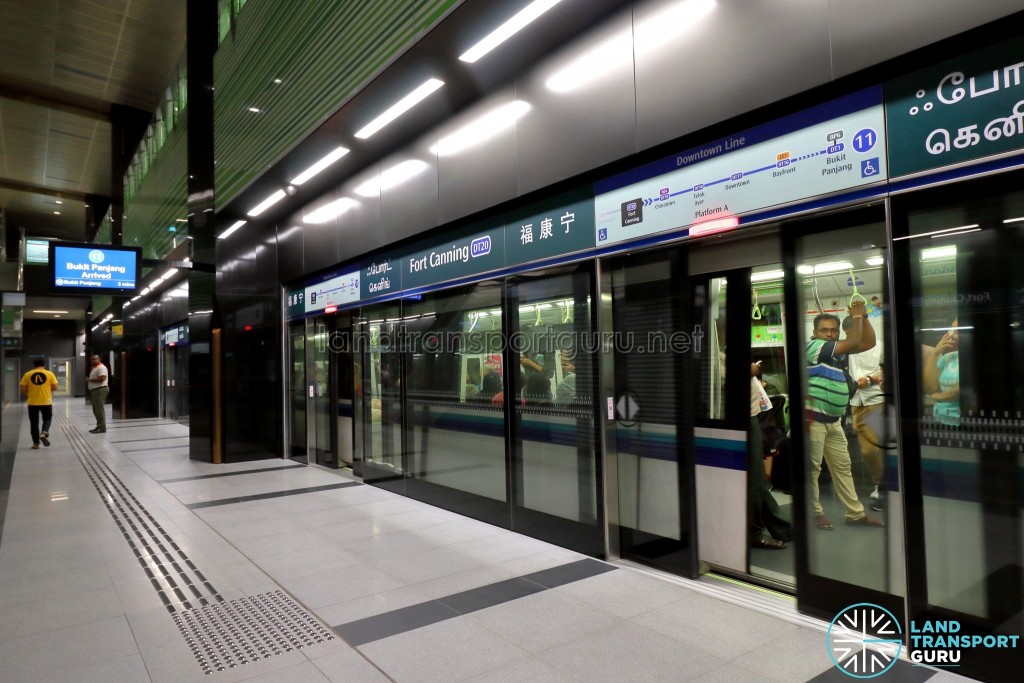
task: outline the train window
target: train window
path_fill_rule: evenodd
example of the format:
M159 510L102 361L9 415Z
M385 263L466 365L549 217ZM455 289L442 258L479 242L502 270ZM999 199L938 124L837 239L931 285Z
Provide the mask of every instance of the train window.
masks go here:
M726 349L726 311L727 277L711 278L706 286L698 285L697 298L703 305L703 327L707 330L708 352L703 356L700 383L700 416L708 419L721 420L725 418L725 401L726 389L725 385Z
M880 221L801 236L796 242L798 289L803 342L792 346L802 354L800 366L805 401L803 427L809 568L812 574L897 595L904 592L899 528L890 528L886 506L899 506L892 378L887 378L885 357L887 281L884 223Z

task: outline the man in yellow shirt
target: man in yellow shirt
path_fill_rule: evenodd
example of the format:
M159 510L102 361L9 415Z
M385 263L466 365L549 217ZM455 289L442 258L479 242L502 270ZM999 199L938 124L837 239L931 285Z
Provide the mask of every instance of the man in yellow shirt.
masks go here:
M23 375L20 384L22 393L26 395L30 422L30 428L33 444L31 449L38 449L41 441L45 446L50 447L49 432L52 419L52 390L59 385L54 374L44 368L45 362L41 359L35 359L33 369ZM38 421L42 415L42 430L40 431Z

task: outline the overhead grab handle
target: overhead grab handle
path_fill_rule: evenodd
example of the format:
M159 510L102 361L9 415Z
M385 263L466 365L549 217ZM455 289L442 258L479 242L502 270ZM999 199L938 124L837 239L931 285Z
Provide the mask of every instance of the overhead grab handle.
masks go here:
M758 304L758 296L756 288L752 290L753 298L753 305L751 315L751 319L757 321L762 320L762 313L760 308Z
M866 298L859 293L857 286L856 276L853 269L850 269L849 272L851 280L851 284L853 291L850 297L849 302L850 306L854 303L855 299L859 297L861 301L863 301L866 305L867 301Z

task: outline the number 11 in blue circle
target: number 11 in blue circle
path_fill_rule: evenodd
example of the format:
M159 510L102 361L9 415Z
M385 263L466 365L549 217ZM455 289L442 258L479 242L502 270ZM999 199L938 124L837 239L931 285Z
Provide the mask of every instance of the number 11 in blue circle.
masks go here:
M876 133L873 129L865 128L857 132L853 138L853 146L856 151L861 153L869 151L875 146L877 139Z

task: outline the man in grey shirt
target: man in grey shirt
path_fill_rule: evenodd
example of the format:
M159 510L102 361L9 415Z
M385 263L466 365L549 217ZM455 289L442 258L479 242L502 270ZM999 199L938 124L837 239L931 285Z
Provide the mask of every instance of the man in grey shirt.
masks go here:
M91 360L92 366L87 382L90 400L97 425L89 433L105 433L106 429L105 418L105 403L109 390L108 377L109 373L98 355L93 355Z

